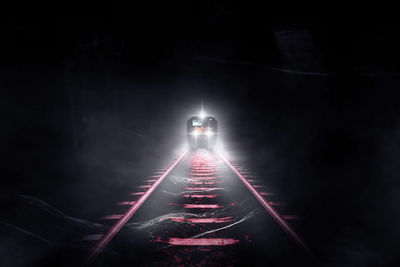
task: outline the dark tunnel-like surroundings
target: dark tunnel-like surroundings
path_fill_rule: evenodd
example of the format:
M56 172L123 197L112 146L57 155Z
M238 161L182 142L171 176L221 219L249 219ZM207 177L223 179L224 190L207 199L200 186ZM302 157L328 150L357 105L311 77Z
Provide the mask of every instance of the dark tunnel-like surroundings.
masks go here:
M400 243L399 177L400 126L398 101L400 84L398 22L390 12L384 11L385 19L372 21L370 13L345 13L340 21L325 13L290 12L280 8L263 10L260 6L238 5L224 1L205 1L198 3L188 1L180 4L166 3L135 4L132 10L119 5L68 7L62 12L46 12L38 6L12 7L1 23L0 65L1 111L2 183L0 190L0 266L48 266L80 264L90 248L79 242L85 233L107 229L99 219L111 211L117 202L141 185L144 179L180 153L186 142L186 121L200 111L201 106L218 121L218 142L234 159L253 172L283 201L304 218L301 234L315 253L317 266L394 266L400 262L396 250ZM149 234L132 221L123 237L141 237ZM131 240L138 253L145 248ZM153 226L167 227L158 221ZM258 267L264 262L250 262Z

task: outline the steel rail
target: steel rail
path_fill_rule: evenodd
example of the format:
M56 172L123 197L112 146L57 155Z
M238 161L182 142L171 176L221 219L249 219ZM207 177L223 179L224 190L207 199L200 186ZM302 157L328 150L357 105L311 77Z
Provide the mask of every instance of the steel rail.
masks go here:
M239 178L265 209L269 212L272 217L281 227L295 243L303 249L310 254L312 254L311 250L307 245L300 237L288 222L268 203L261 195L246 179L223 155L219 152L215 152L230 168Z
M168 175L183 159L187 154L187 150L179 156L169 168L165 170L161 176L158 179L129 209L111 228L105 235L103 235L101 239L90 249L89 254L84 263L85 264L91 263L102 251L108 244L113 238L122 228L145 201L157 187Z

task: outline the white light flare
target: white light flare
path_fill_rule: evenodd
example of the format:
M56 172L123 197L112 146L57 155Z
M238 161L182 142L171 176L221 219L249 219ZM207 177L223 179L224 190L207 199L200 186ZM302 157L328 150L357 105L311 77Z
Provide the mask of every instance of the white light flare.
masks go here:
M186 142L184 143L177 149L176 150L177 153L179 154L186 153L189 149L189 147L187 143Z
M203 109L202 109L199 114L199 116L202 120L203 119L206 117L206 114Z
M218 152L216 153L222 155L225 157L227 157L227 154L224 148L224 145L220 138L220 135L219 137L218 135L219 139L214 148L214 151Z
M206 133L208 137L210 137L214 135L214 132L213 132L209 130L206 132Z

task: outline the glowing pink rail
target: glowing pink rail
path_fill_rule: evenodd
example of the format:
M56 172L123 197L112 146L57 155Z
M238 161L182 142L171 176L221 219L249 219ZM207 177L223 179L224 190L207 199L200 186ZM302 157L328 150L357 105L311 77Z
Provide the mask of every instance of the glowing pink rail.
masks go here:
M167 176L183 159L187 153L186 151L180 155L170 167L163 172L155 183L137 200L135 204L131 206L127 212L122 216L100 240L90 249L89 255L86 259L85 263L89 263L93 261L105 247L121 229L145 201L156 188Z
M232 170L239 178L256 198L261 204L270 214L273 218L289 236L292 239L302 248L309 253L312 254L311 250L309 248L305 243L299 236L288 222L264 199L261 195L246 179L237 169L237 168L232 165L221 153L217 152L217 154Z

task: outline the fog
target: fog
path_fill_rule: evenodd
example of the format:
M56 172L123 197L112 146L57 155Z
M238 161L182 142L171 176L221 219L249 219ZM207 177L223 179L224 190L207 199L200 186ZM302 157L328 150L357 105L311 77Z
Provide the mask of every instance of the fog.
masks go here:
M93 12L83 10L59 16L48 14L39 19L30 14L9 13L2 27L4 61L0 69L2 120L1 142L2 146L2 221L1 255L6 255L11 241L18 252L5 256L4 264L13 264L18 257L28 257L20 265L29 264L34 253L45 257L53 253L51 246L41 249L24 243L24 234L9 229L24 229L39 237L44 233L41 224L51 228L51 221L46 214L41 223L36 223L37 215L16 218L14 204L22 195L37 198L68 216L93 223L123 195L139 185L143 178L177 155L186 142L185 130L186 120L200 111L202 102L206 112L214 116L219 124L219 141L233 158L258 175L270 188L304 217L303 234L325 265L389 265L398 261L395 249L399 244L398 174L399 126L398 88L399 84L397 39L393 34L397 28L395 20L372 22L363 17L346 16L341 23L334 23L323 15L314 17L266 14L251 7L242 8L216 0L216 4L206 3L197 9L194 3L177 6L162 5L170 12L157 11L148 6L141 6L131 14L119 6L110 10L100 6ZM150 12L152 19L141 13L140 8ZM49 242L61 242L63 237L53 237Z

